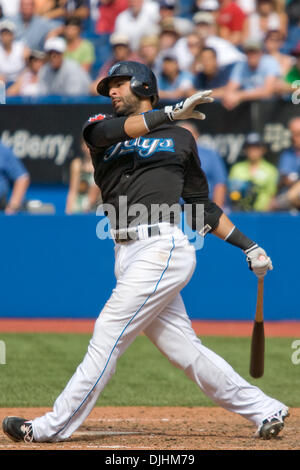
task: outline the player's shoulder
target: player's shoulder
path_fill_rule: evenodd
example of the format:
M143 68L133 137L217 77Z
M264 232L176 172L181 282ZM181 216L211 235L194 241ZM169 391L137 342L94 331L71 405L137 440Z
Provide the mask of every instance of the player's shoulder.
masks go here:
M88 123L86 124L92 124L96 122L100 122L108 119L112 119L114 117L110 114L98 113L100 114L96 114L89 117L86 122Z
M82 128L83 133L86 132L84 131L97 123L105 122L105 121L113 118L113 116L109 114L100 113L91 116L86 120Z

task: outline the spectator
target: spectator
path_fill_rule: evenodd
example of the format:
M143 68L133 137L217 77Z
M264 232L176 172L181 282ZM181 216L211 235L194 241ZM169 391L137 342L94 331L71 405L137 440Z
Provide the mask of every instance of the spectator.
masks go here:
M268 162L264 158L266 151L266 147L259 134L252 133L247 136L245 143L245 148L246 160L233 165L229 173L229 194L233 209L245 211L256 211L263 212L268 211L271 200L276 193L278 180L278 171L275 166Z
M38 74L41 67L43 66L45 58L45 54L41 51L31 51L27 60L27 65L23 71L14 83L7 89L6 94L8 96L36 96L39 94L38 79Z
M185 56L185 60L183 64L181 63L184 61L180 60L182 56L179 51L179 64L181 67L181 69L186 69L195 74L199 71L197 67L199 66L199 57L203 48L204 41L202 40L196 32L192 32L185 37L183 43L180 39L176 49L180 51L182 45L187 48L188 52Z
M220 8L218 17L219 33L220 37L227 40L233 44L237 46L241 45L243 41L243 33L246 16L242 9L240 8L234 0L219 0Z
M294 208L300 209L300 117L296 117L291 119L288 126L291 134L292 142L292 146L281 154L279 160L279 165L278 165L280 177L279 184L279 195L274 198L270 206L270 210L288 210Z
M113 33L110 37L110 44L112 47L112 57L105 62L101 68L96 79L91 83L90 91L92 95L98 95L97 88L98 83L103 77L107 76L108 72L113 65L118 62L123 61L131 60L136 61L142 61L138 54L134 52L130 49L129 40L127 36L117 33Z
M292 26L297 25L299 24L300 16L300 5L299 0L288 0L285 7L288 18L289 25Z
M218 0L195 0L193 5L192 12L193 15L199 11L205 11L213 13L215 17L215 19L217 19L218 13L220 7L219 2Z
M223 38L217 36L217 26L214 17L211 13L207 12L199 12L194 15L193 20L195 24L197 33L200 38L204 43L206 47L210 47L216 50L218 62L218 65L222 67L230 64L234 64L245 60L245 55L236 47L229 41Z
M45 44L45 51L48 56L48 61L40 70L38 79L39 93L41 95L50 95L69 96L88 95L90 86L91 80L87 72L76 62L63 56L66 49L66 44L64 39L59 37L55 38L49 38Z
M48 34L54 27L54 23L48 19L39 16L34 14L35 5L33 0L20 0L20 10L18 14L10 19L15 23L16 29L16 39L21 40L31 49L36 50L43 50L45 40Z
M175 100L186 97L191 95L191 91L193 88L193 75L188 72L184 71L180 71L178 63L176 56L170 54L164 57L162 63L162 69L161 73L157 75L159 93L160 99L164 99Z
M59 20L63 23L65 12L65 0L36 0L34 1L35 5L35 8L34 13L39 16L42 16L48 19L55 20Z
M82 21L88 19L90 13L89 4L89 0L35 0L35 14L39 15L52 20L58 20L62 23L70 17L76 17Z
M6 83L6 86L11 85L17 78L25 66L25 60L29 53L29 50L23 42L15 40L15 26L11 21L5 20L0 21L0 79Z
M257 0L236 0L237 5L238 5L247 16L252 13L256 10L256 6Z
M115 31L119 33L129 36L131 49L134 51L138 50L140 40L144 35L156 33L158 32L158 24L160 20L159 9L158 3L150 0L129 0L129 8L120 13L117 18L115 24Z
M70 167L70 179L65 212L68 214L82 213L86 213L96 209L97 204L100 202L101 194L99 189L94 182L94 170L89 150L84 141L81 144L82 155L72 160Z
M176 27L174 19L170 18L166 18L160 22L160 30L159 34L160 48L162 50L170 51L176 44L179 38L180 38L180 34Z
M63 34L66 40L67 46L66 45L65 57L72 59L79 63L87 72L90 72L92 66L95 61L95 52L93 43L87 39L84 39L81 34L82 30L82 23L81 19L75 16L76 17L70 17L65 20L64 32Z
M143 63L145 63L155 74L159 74L159 68L157 63L157 59L159 51L159 39L157 35L150 35L142 37L139 46L139 55Z
M81 21L86 20L89 18L90 12L89 4L89 0L64 0L65 6L65 19L71 17L78 17Z
M20 4L20 0L1 0L1 8L3 11L3 16L6 17L16 16L19 11Z
M191 94L196 93L196 90L213 90L212 96L217 99L222 99L229 79L231 68L230 66L224 67L219 67L217 61L217 55L215 50L209 47L204 47L200 53L199 57L199 61L201 65L201 72L199 72L195 75L194 82L195 89L191 90Z
M235 65L232 71L223 100L223 104L229 111L244 101L267 99L271 98L275 94L277 81L280 74L280 68L278 63L273 57L263 53L262 43L249 41L243 46L247 57L247 61Z
M128 8L128 0L99 0L99 14L98 18L96 22L95 31L99 34L112 34L115 29L115 22L118 15L122 12Z
M193 25L192 21L188 20L187 18L183 18L175 15L176 11L176 0L159 0L159 4L160 22L163 22L170 19L173 21L175 29L177 30L180 35L185 35L189 33L193 29Z
M266 35L264 42L264 52L272 56L279 62L281 75L283 78L289 71L293 64L293 59L291 55L283 54L280 50L284 42L284 38L282 34L279 30L270 30Z
M30 181L29 175L20 160L15 155L11 149L0 142L0 211L4 211L8 215L14 214L21 210L23 201Z
M285 75L285 76L277 80L276 86L276 90L279 95L288 95L296 90L296 88L299 88L300 74L300 41L295 49L291 51L291 55L295 58L296 61L291 67Z
M189 121L179 122L178 125L190 131L192 134L197 144L198 153L201 165L206 175L209 188L209 195L210 199L224 209L227 190L227 174L225 165L223 160L219 153L213 150L203 146L199 142L200 135L196 126Z
M219 67L217 63L217 58L215 50L211 48L206 47L201 50L198 60L201 66L201 71L195 75L194 83L195 89L191 90L191 94L195 93L197 89L198 90L211 89L214 90L212 96L217 99L222 99L229 79L231 68L230 66L224 67Z
M288 22L286 13L284 11L276 12L276 4L275 0L257 0L257 6L256 11L249 15L245 21L244 36L244 40L262 41L266 35L270 30L279 30L283 37L286 37L287 31Z

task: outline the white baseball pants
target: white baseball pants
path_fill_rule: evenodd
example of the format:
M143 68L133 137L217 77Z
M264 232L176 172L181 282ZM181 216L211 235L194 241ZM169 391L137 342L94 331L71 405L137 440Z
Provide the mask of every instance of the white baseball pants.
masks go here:
M33 435L35 441L59 441L68 438L85 420L95 405L101 392L115 371L117 360L140 333L144 332L149 338L172 363L181 369L217 404L250 420L257 426L268 416L282 409L284 405L278 401L265 395L260 389L250 384L238 375L226 361L203 345L193 330L181 297L180 292L190 279L195 269L196 261L194 248L179 228L160 223L162 235L115 246L115 272L117 283L110 297L96 321L93 334L86 355L63 391L56 400L52 411L33 420Z

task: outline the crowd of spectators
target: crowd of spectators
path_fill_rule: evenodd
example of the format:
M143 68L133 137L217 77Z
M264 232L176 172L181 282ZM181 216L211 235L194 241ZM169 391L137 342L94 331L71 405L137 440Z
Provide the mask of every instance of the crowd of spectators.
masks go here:
M289 98L295 90L295 83L300 80L300 2L296 0L44 0L0 0L0 78L5 84L7 97L20 96L97 96L96 86L112 65L121 60L135 60L147 64L157 76L160 99L170 101L188 97L199 89L212 89L214 98L230 111L243 102L254 100L266 100L278 97ZM278 169L268 161L268 149L258 134L248 135L243 151L243 161L239 161L230 168L225 168L224 163L217 153L199 145L199 155L208 177L211 197L219 204L232 210L254 210L258 211L283 210L300 207L300 117L288 123L294 146L280 156ZM98 195L93 193L90 202L85 197L75 197L75 187L80 187L80 173L86 174L91 163L84 159L74 161L71 170L71 180L66 212L72 213L80 208L92 206ZM4 206L6 185L0 185L0 199L4 208L12 206L7 200ZM12 165L11 180L16 181L21 170ZM189 127L199 143L199 132L189 123L181 124ZM86 187L91 188L86 179Z
M188 96L201 87L212 87L215 95L229 110L244 101L290 95L293 90L293 82L299 79L300 33L300 12L299 1L293 0L164 0L0 0L0 79L5 82L8 96L31 95L96 95L95 83L115 61L129 59L141 61L150 66L157 76L162 99L175 99ZM62 67L70 70L62 74L65 79L73 73L69 60L78 64L86 72L76 74L77 86L45 88L45 83L53 79L53 55L63 55L62 60L56 62L56 72ZM32 79L35 85L30 87L27 81Z

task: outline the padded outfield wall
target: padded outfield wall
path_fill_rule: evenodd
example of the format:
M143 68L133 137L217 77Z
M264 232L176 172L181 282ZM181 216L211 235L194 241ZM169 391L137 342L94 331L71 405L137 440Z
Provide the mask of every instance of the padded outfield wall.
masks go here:
M109 240L99 240L95 234L99 216L63 216L63 206L70 162L78 154L81 128L84 122L90 115L110 110L108 103L100 100L78 103L47 102L20 104L16 100L0 108L0 138L13 149L29 170L32 180L31 194L42 196L45 190L46 202L57 203L56 215L42 216L19 215L10 217L0 216L0 317L72 317L93 318L97 316L114 287L113 258L113 242ZM254 315L256 292L256 278L247 268L243 253L211 236L207 236L203 249L197 251L198 264L192 280L183 293L189 315L194 319L229 319L252 320ZM299 270L300 260L300 216L287 214L230 214L233 221L251 237L268 250L273 259L274 271L267 276L265 284L265 316L267 320L300 320ZM241 155L246 133L252 130L260 131L269 147L268 158L276 164L279 153L291 144L286 122L293 116L300 115L299 106L285 101L245 104L230 112L226 111L216 102L204 110L209 118L199 124L203 141L214 145L229 166ZM51 202L51 185L57 185ZM34 192L35 185L39 188Z

